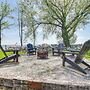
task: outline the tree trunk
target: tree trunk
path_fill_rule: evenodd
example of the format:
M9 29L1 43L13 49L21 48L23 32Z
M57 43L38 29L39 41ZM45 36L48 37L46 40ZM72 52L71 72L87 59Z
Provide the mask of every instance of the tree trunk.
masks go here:
M21 48L23 45L23 15L22 17L23 13L22 11L21 14Z
M0 47L1 45L1 20L0 22Z
M20 39L21 45L21 49L23 45L23 40L22 42L23 37L23 33L22 26L23 28L22 24L22 20L21 23L21 36L20 37L21 41Z
M33 38L34 42L33 40L33 44L35 47L36 35L35 31L34 30L33 33Z
M33 44L35 47L35 40L36 42L35 38Z
M65 34L63 37L63 41L66 47L70 47L70 42L68 38L68 35Z
M65 26L62 30L62 34L63 42L64 43L66 47L70 47L70 42L67 30L66 31Z

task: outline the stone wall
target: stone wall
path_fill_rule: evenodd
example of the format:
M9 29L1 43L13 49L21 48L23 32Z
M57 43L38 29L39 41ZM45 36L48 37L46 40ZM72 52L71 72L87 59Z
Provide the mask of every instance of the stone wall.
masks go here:
M55 84L47 83L39 82L27 81L23 80L9 79L0 78L0 90L90 90L90 86L82 85L84 86L78 85L80 86L74 85L69 85Z

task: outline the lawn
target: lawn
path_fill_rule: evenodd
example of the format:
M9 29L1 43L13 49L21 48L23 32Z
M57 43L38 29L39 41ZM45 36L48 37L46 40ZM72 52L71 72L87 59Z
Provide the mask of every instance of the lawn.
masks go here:
M0 59L4 57L6 56L4 55L3 52L0 51ZM12 52L8 52L6 53L8 56L12 54Z
M90 50L86 53L85 58L90 60Z
M4 57L6 56L4 55L3 52L0 51L0 59ZM14 53L12 52L6 52L6 53L8 56ZM26 54L26 52L24 51L20 51L19 54Z
M90 51L88 51L85 56L86 59L90 60ZM3 53L0 51L0 59L4 57L5 57ZM19 54L21 55L22 54L26 54L26 52L24 51L20 51ZM6 52L7 55L9 55L13 54L13 52Z

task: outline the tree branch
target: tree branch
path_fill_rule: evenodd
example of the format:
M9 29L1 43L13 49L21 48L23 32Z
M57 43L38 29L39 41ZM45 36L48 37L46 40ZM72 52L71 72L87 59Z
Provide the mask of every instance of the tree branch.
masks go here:
M55 18L48 10L48 12L52 18L58 22L59 24L63 24L57 19L59 18Z
M63 12L63 10L61 9L56 5L52 2L50 3L55 7L61 12ZM61 17L62 17L61 13L59 13Z
M84 8L84 9L81 13L74 17L74 19L72 19L72 22L71 20L67 26L66 25L67 29L70 27L71 24L71 27L73 23L78 19L78 21L81 17L82 19L82 17L86 12L87 9L90 8L90 3L88 6ZM88 13L87 12L87 14L88 14ZM85 16L86 16L86 15L85 14Z
M62 26L54 23L48 22L40 22L36 24L39 24L37 25L44 24L48 24L60 27Z
M10 24L10 25L3 27L2 26L2 30L8 28L13 25L15 24Z
M46 2L47 6L51 9L56 16L61 20L63 19L59 17L59 16L53 8L51 7L50 6L46 0Z

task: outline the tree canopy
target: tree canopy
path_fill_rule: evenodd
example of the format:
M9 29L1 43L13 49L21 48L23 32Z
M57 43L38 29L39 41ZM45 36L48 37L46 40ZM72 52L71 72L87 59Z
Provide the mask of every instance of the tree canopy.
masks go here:
M35 23L37 22L35 21L36 17L36 12L35 7L36 9L34 1L31 0L27 1L29 0L25 0L25 3L24 1L20 2L20 5L23 12L22 11L23 17L23 27L26 27L25 35L25 39L30 38L32 41L33 39L33 43L35 46L36 34L37 33L36 30L37 29L39 25Z
M11 9L9 4L6 2L1 2L0 5L0 46L1 44L1 31L7 28L13 24L10 24L7 19L8 18L13 18L11 15L11 14L13 11L13 9Z
M62 37L63 42L67 47L70 46L70 42L72 38L73 37L74 37L76 30L80 29L81 28L89 22L90 16L90 0L23 0L24 14L25 15L24 19L25 19L24 21L28 28L28 31L26 35L28 36L32 35L36 35L32 33L34 32L32 31L35 31L37 27L41 25L42 27L43 25L43 31L44 31L46 36L50 34L51 34L55 33L57 36L58 38L58 36Z
M69 46L70 45L70 41L69 41L73 36L78 28L82 28L82 26L88 23L90 18L89 13L90 15L90 0L42 0L42 5L40 18L37 22L39 23L37 24L44 24L44 27L46 27L45 30L46 28L46 32L51 33L56 33L58 35L60 32L61 34L62 39L63 37L63 41L66 46Z

